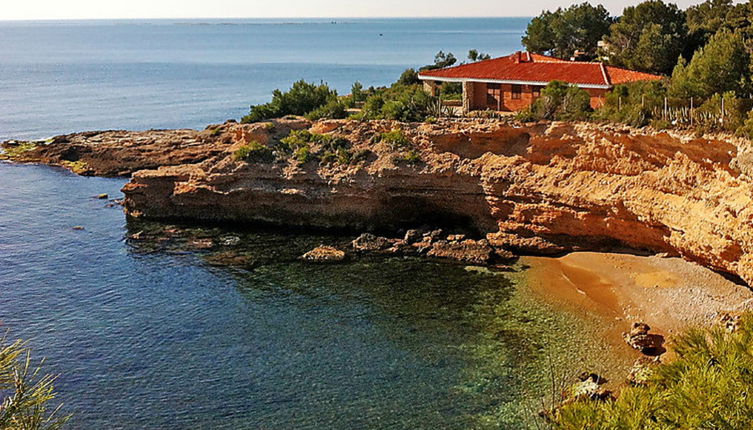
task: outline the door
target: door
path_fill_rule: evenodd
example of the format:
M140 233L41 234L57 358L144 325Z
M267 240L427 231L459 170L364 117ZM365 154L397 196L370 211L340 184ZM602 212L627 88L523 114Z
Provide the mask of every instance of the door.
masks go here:
M500 84L493 84L489 83L491 84L487 84L487 93L486 97L487 103L487 108L492 110L501 111L503 104L503 96L502 89Z

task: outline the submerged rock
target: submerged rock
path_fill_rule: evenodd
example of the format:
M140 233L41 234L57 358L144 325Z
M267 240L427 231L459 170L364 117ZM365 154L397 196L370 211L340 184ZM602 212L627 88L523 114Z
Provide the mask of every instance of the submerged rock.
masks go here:
M320 246L308 252L301 257L304 260L312 262L320 262L324 263L329 262L339 262L344 260L346 256L345 252L334 247L328 246Z

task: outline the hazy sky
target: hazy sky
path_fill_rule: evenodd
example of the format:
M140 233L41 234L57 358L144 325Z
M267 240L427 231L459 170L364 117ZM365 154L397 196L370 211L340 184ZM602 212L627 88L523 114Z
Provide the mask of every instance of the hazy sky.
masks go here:
M393 17L397 16L412 17L446 16L536 16L542 9L553 9L573 2L560 0L459 0L253 0L0 0L0 20L35 19L143 18L207 18L324 17ZM602 3L616 15L627 5L639 3L635 1L604 0L596 3ZM701 0L678 0L677 4L684 8Z

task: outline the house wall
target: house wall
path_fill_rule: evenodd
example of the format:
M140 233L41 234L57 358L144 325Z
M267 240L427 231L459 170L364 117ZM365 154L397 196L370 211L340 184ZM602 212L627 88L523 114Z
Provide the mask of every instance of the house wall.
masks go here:
M514 112L522 110L532 105L538 97L534 95L534 89L541 91L544 87L525 85L521 85L521 91L519 99L513 98L513 85L509 84L501 84L502 99L502 111L507 111ZM479 82L464 82L463 88L464 92L463 99L465 111L476 110L496 109L496 107L487 106L487 98L488 84ZM584 89L591 96L590 103L592 108L596 109L603 106L605 96L608 90L600 89Z
M423 84L424 91L433 96L438 96L441 83L441 82L425 80L424 79Z
M608 90L600 89L585 89L586 93L587 91L591 97L590 102L592 108L597 109L603 106L605 102L605 97Z

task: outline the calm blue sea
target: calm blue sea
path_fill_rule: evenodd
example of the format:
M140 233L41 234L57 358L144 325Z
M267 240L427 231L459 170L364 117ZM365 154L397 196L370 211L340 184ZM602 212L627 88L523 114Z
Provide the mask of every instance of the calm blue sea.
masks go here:
M453 52L462 59L470 48L498 55L520 49L520 40L528 18L496 18L492 19L247 20L25 22L0 22L0 140L11 138L43 138L56 134L95 129L197 128L244 115L249 105L267 101L273 88L286 88L295 80L323 81L346 93L356 79L366 86L390 84L406 67L416 67L431 63L437 51Z
M244 229L127 222L120 207L92 197L103 192L118 198L125 179L83 178L57 168L0 163L0 330L29 341L36 357L46 357L45 371L61 375L56 383L65 412L74 414L70 429L523 429L525 394L534 391L551 349L573 332L571 323L554 318L551 311L520 299L513 274L413 258L358 257L343 264L321 266L302 263L298 257L319 244L344 245L352 236ZM38 138L86 129L196 127L241 116L250 104L266 101L272 88L284 88L297 79L323 80L346 92L353 81L379 86L394 81L403 69L429 63L438 49L461 54L472 48L498 55L517 49L525 19L452 20L191 21L0 23L0 138Z

